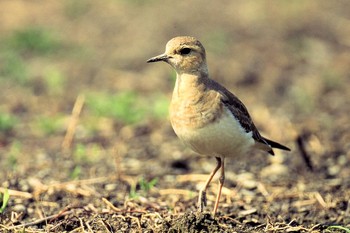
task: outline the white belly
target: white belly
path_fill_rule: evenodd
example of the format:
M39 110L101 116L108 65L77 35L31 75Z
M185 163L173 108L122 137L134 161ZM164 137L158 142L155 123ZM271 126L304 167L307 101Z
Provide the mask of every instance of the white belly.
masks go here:
M254 144L254 140L252 137L252 132L247 133L240 125L238 121L227 108L220 119L205 126L200 128L184 128L186 127L176 128L174 126L174 131L182 141L196 152L202 155L215 156L220 156L231 157L240 155L246 153Z

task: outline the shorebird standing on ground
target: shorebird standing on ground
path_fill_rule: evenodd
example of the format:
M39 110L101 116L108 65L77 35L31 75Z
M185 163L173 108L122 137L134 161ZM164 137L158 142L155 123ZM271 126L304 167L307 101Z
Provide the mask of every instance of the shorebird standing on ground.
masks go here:
M225 179L224 162L225 157L233 157L247 153L249 149L254 148L260 149L274 155L273 148L276 148L289 151L290 149L278 143L262 137L253 122L244 104L232 93L215 81L209 78L205 50L202 44L195 38L187 36L172 38L166 45L165 53L150 59L146 62L154 62L163 61L171 65L175 70L177 74L176 82L170 106L170 119L172 127L179 138L194 151L205 156L213 156L217 159L217 164L215 168L211 173L204 186L199 192L198 203L198 209L201 213L206 203L206 191L215 173L221 168L221 173L219 179L219 188L213 212L214 217L217 211L220 199L222 187Z

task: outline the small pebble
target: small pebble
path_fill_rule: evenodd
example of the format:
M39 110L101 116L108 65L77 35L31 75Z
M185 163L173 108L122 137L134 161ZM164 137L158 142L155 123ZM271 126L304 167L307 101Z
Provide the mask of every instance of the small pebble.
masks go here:
M15 212L25 212L26 211L26 207L22 204L18 204L14 206L13 206L12 210Z
M337 175L340 171L341 170L340 166L336 165L335 165L328 167L328 174L332 176L333 176Z
M257 186L257 182L254 180L245 180L241 182L242 187L249 190L255 189Z
M106 191L112 191L117 189L117 184L106 184L104 188Z
M288 167L282 164L272 164L262 169L260 173L262 177L267 178L268 178L271 180L277 180L281 178L283 176L288 176L289 172Z
M34 208L30 208L30 206L27 210L27 213L30 215L34 213L35 211L35 209Z
M28 184L27 180L20 180L19 183L21 190L21 191L28 192L30 187Z

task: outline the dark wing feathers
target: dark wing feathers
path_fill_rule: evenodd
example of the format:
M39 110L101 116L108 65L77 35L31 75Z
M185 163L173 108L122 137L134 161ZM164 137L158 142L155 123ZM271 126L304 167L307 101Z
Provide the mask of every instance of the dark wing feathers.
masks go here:
M224 105L228 108L240 123L243 128L244 128L246 132L252 132L253 136L253 137L256 141L266 143L263 139L253 122L245 106L244 105L237 97L227 90L224 90L226 89L218 91L220 92L222 96L221 100Z
M264 138L265 141L273 148L275 148L283 150L290 151L290 148L287 147L277 142Z
M214 81L213 85L216 90L221 94L221 100L224 105L228 108L240 123L246 132L252 132L253 139L258 143L266 145L270 154L274 155L272 148L276 148L284 150L290 150L290 149L278 143L265 138L261 136L258 130L254 124L250 116L248 111L244 105L236 96L220 85Z

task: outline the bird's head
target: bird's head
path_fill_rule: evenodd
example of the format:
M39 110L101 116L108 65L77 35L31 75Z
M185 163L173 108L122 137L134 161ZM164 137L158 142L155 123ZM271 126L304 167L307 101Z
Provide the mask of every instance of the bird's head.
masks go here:
M178 74L182 74L186 73L188 74L203 73L207 73L206 55L205 50L203 46L196 38L187 36L183 36L179 37L172 38L166 45L165 53L154 57L147 60L148 63L153 62L163 61L168 63L175 69Z

